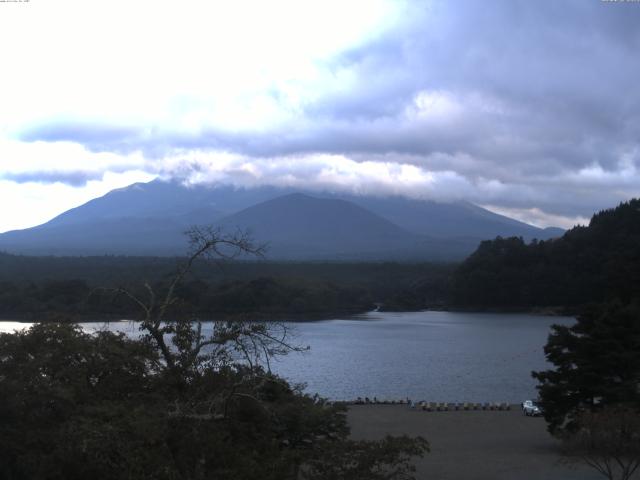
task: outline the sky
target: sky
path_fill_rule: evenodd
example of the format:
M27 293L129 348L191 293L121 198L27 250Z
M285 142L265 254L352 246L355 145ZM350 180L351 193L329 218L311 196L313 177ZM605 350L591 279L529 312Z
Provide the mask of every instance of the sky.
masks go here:
M397 194L445 202L465 200L538 226L570 227L587 221L594 212L640 194L640 2L589 0L392 0L288 0L215 2L191 0L165 1L32 0L0 3L0 203L0 231L30 227L111 190L142 181L174 178L189 183L223 183L249 187L266 184L377 195Z

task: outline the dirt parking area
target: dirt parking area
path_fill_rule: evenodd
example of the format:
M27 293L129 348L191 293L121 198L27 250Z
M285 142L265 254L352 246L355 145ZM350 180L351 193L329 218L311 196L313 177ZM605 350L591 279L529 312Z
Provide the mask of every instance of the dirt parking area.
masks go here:
M427 480L595 480L603 479L595 470L583 465L571 466L562 461L557 441L547 433L544 418L523 416L518 405L507 411L456 411L428 412L412 409L405 405L356 405L349 408L348 417L352 430L352 437L356 439L378 439L387 435L422 435L430 442L431 450L424 458L416 460L417 478Z

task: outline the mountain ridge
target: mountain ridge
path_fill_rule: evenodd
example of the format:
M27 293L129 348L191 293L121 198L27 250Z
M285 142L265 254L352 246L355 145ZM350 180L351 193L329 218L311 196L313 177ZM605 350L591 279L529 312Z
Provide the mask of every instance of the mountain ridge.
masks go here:
M225 185L203 186L185 186L176 181L167 182L157 180L147 183L137 183L111 192L65 212L39 226L0 234L0 249L13 253L47 255L127 254L132 255L175 255L184 253L187 243L181 233L193 224L210 224L232 227L234 221L245 229L258 230L257 242L272 242L271 254L274 258L317 259L354 258L379 259L428 259L449 260L462 259L474 249L481 240L498 236L521 236L527 240L555 236L557 232L547 231L494 213L469 203L440 203L397 196L388 197L360 196L330 192L321 193L269 186L246 188ZM349 235L341 235L342 247L336 244L337 225L353 226L363 221L361 230L351 228ZM323 249L307 230L316 226L315 236L333 247ZM304 206L307 210L295 214L299 227L288 217ZM377 239L376 232L387 231L387 242ZM283 230L268 227L281 223L289 218ZM305 228L301 228L306 218L315 220ZM262 214L250 213L255 206Z

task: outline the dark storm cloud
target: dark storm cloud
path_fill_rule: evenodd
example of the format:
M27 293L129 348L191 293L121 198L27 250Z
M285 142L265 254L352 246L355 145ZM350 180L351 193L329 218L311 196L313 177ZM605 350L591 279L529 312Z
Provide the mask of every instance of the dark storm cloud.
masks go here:
M283 127L254 132L205 129L193 136L158 130L76 125L45 127L28 132L22 137L29 140L74 140L96 150L128 151L139 149L152 156L161 156L172 149L216 149L239 153L256 159L318 153L342 154L358 160L378 160L413 164L432 172L453 172L475 186L482 181L495 187L469 191L471 200L518 208L538 207L563 215L584 215L633 195L640 195L640 27L640 3L591 0L497 0L490 3L470 0L407 3L401 22L382 36L333 58L325 66L337 77L352 79L345 85L329 85L315 101L306 104L299 119Z
M489 159L517 161L519 152L525 161L555 157L572 165L589 164L595 160L608 167L618 159L610 150L611 145L636 144L640 128L640 90L637 86L640 68L636 53L640 50L640 29L632 27L640 23L640 5L613 5L602 2L510 1L492 3L465 1L435 3L431 9L410 12L412 20L403 31L346 57L362 81L346 101L324 97L315 108L321 112L330 112L332 119L367 117L371 104L369 83L380 84L391 78L377 102L389 106L397 105L397 98L404 99L404 105L419 91L447 91L460 98L465 108L465 96L472 95L498 102L499 111L465 112L466 120L455 125L455 148ZM422 128L416 122L410 141L402 137L400 149L411 149L417 154L436 150L449 151L451 134ZM493 140L508 137L512 146L519 140L521 145L513 150ZM594 144L605 138L602 151L593 150ZM395 114L400 117L402 105Z

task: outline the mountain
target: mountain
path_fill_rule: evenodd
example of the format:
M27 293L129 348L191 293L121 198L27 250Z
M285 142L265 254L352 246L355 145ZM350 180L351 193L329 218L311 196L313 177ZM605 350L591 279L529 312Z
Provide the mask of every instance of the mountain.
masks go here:
M339 199L318 198L303 194L295 193L276 198L248 208L221 220L219 224L229 230L237 228L250 230L254 238L269 239L268 254L274 258L305 259L353 259L366 260L385 259L404 260L412 258L436 258L449 259L457 255L445 252L447 246L440 239L431 239L408 231L381 217L351 202ZM428 241L437 243L438 253L429 247Z
M447 238L454 237L468 237L476 239L489 239L498 236L522 236L526 241L535 238L544 239L559 235L557 231L547 231L519 221L489 211L468 202L442 203L431 201L420 200L397 196L393 197L368 197L344 196L342 197L368 209L410 231L424 235ZM557 228L560 236L564 231Z
M321 199L298 193L294 193L276 198L245 209L222 220L222 227L233 228L250 229L256 238L264 238L277 245L298 250L314 250L319 252L364 251L380 251L391 245L396 247L406 245L408 241L417 241L419 237L368 211L348 201L333 199Z
M179 255L187 249L183 233L192 224L213 224L230 228L251 229L257 241L270 243L269 257L295 259L421 259L444 260L460 259L471 253L481 240L498 236L521 236L526 239L555 237L559 232L545 230L493 213L469 203L441 203L403 198L345 195L329 192L320 194L276 187L238 188L231 186L185 186L177 182L152 181L115 190L60 215L45 224L28 229L9 232L0 235L0 249L13 253L57 255L91 255L114 254L139 255Z

